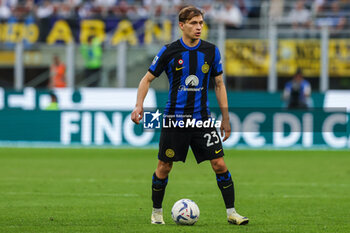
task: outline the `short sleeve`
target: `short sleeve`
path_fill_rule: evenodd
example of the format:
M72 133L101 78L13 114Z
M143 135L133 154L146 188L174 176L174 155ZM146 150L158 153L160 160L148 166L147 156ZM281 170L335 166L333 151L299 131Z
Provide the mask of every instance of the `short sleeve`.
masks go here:
M164 70L166 65L165 62L165 52L167 48L165 45L154 58L151 65L148 70L151 73L155 76L157 77L161 75L161 74Z
M213 76L215 77L223 73L221 57L219 49L216 46L215 48L215 54L213 66L212 75Z

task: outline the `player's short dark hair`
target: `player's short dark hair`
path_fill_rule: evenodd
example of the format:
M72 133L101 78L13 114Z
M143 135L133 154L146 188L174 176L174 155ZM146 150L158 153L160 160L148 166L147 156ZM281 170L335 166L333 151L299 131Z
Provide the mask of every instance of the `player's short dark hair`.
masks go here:
M184 24L187 20L191 20L193 17L200 16L204 17L203 16L204 13L199 9L193 6L185 6L185 7L181 9L178 16L179 22L183 22Z

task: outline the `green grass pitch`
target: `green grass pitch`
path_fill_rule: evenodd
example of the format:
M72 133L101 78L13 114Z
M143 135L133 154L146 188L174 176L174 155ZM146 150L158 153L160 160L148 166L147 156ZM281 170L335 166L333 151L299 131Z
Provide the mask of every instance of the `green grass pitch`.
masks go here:
M236 207L239 213L250 218L250 223L245 226L228 225L224 205L213 173L208 162L197 165L190 151L186 163L176 163L170 175L163 206L166 225L150 225L151 203L151 177L157 162L157 150L153 149L12 149L0 148L0 233L15 232L92 232L96 233L107 232L262 232L338 232L350 232L350 151L299 151L225 150L225 160L234 179L236 191ZM174 202L182 198L192 198L198 205L201 212L199 220L194 226L178 226L171 219L170 211Z

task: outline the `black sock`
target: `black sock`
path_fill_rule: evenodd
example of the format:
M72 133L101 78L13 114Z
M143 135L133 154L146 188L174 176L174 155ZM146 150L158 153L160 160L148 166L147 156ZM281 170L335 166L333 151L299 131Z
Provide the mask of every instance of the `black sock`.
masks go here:
M216 174L217 183L219 188L221 191L225 204L226 208L234 208L235 197L234 188L234 184L232 180L231 175L229 171L226 172L222 174Z
M155 172L153 175L152 182L152 194L153 208L162 208L162 203L165 192L165 189L168 182L168 177L164 179L160 179L156 176Z

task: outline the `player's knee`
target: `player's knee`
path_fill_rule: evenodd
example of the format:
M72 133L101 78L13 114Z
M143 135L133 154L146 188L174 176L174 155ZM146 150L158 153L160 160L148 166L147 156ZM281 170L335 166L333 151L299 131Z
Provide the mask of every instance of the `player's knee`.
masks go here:
M227 169L226 165L223 159L221 158L217 159L215 159L211 161L211 163L212 167L215 172L216 173L221 174L219 173L224 173L228 170Z
M162 171L166 173L169 173L170 172L172 168L172 164L166 163L162 166L160 167L162 167Z
M159 161L157 169L157 177L159 174L159 178L167 177L167 176L170 172L172 168L172 162L165 162Z

